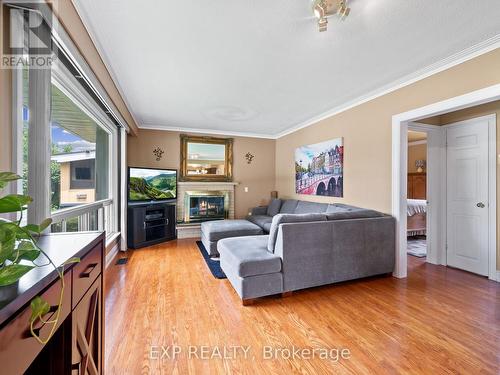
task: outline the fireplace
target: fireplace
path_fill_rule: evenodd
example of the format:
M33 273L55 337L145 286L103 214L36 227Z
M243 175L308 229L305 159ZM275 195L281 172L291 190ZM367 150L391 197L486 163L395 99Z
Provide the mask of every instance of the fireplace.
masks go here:
M212 220L218 220L227 218L228 204L228 194L225 192L185 192L185 214L184 221L188 223L191 222L198 222Z

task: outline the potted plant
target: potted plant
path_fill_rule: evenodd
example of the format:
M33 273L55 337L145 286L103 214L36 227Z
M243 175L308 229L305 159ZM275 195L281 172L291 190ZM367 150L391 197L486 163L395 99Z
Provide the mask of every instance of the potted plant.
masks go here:
M55 332L60 314L64 292L64 281L63 274L65 265L80 260L75 258L70 259L61 266L56 266L49 257L37 244L37 238L52 224L52 219L48 218L44 220L38 225L32 224L22 225L23 213L32 201L31 197L25 195L9 194L0 197L0 214L14 213L20 217L15 221L0 218L0 288L8 288L17 283L20 278L36 267L45 267L51 265L57 271L61 284L61 290L57 309L50 320L44 320L44 316L50 311L50 305L39 296L35 297L30 304L32 312L30 319L31 334L42 344L47 343ZM0 172L0 191L4 190L8 183L18 180L20 176L10 172ZM43 339L35 332L34 327L39 322L52 325L48 337Z

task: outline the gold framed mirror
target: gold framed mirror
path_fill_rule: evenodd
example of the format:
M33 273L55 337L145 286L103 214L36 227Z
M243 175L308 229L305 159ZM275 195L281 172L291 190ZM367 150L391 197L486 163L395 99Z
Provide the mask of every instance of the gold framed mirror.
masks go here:
M182 181L223 181L228 182L232 181L233 145L233 138L220 138L182 135L180 136L181 144L181 160L180 177Z

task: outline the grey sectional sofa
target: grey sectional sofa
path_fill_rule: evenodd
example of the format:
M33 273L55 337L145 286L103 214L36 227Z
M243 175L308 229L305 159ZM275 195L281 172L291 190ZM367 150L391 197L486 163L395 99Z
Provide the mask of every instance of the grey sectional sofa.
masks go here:
M212 239L219 238L216 245L220 258L221 267L244 303L254 298L297 290L332 283L393 272L395 257L395 222L393 217L376 211L340 204L324 204L293 200L273 200L269 206L254 208L247 221L261 229L264 234L258 235L240 233L238 237L221 235L220 231ZM226 221L225 226L231 228L231 221Z

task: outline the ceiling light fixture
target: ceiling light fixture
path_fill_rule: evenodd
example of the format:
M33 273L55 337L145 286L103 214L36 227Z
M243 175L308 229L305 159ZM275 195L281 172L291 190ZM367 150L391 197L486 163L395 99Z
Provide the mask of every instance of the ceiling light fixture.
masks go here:
M315 17L318 19L319 32L327 31L328 17L337 14L342 21L350 14L350 9L347 5L347 0L313 0L313 6L312 6Z

